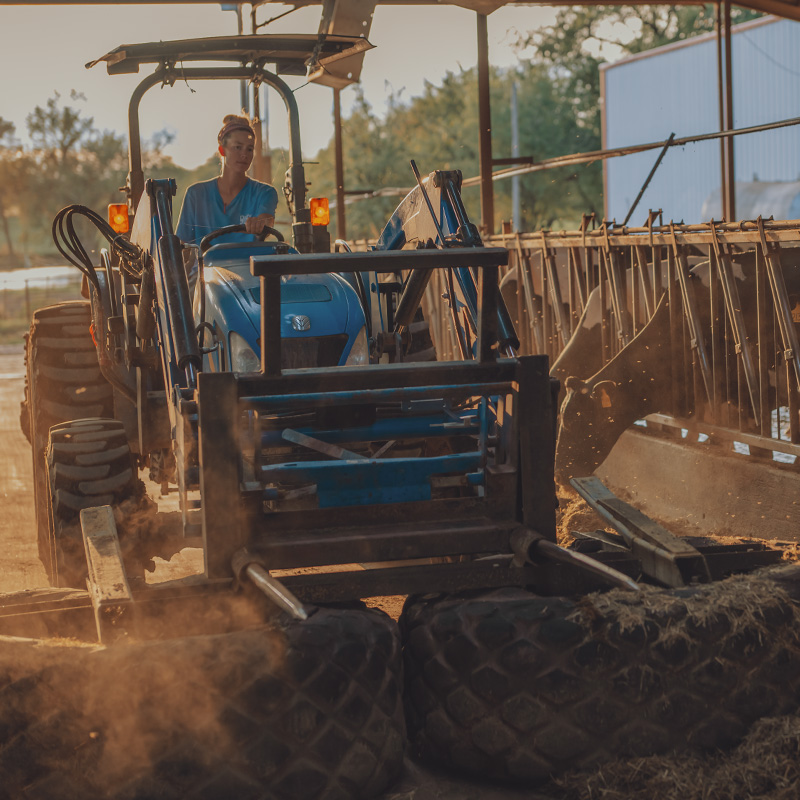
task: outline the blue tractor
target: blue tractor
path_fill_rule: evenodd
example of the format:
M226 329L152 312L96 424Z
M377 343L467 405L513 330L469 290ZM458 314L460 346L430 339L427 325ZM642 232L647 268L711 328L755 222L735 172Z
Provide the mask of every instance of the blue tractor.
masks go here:
M79 518L86 508L110 506L121 523L121 556L134 583L157 555L166 558L189 545L203 546L208 580L231 574L233 559L252 551L278 569L339 564L441 559L462 565L447 577L447 585L473 585L486 570L465 566L481 553L510 549L509 533L524 523L554 539L553 430L552 390L544 358L515 359L516 335L497 289L497 273L508 257L505 248L485 248L461 201L461 173L438 171L422 179L412 161L418 185L402 202L370 252L331 252L328 230L312 223L301 156L298 111L290 87L264 63L293 74L369 47L358 37L246 36L122 46L100 59L112 74L136 72L144 63L157 65L133 93L130 105L130 167L126 189L133 222L129 234L118 233L88 208L71 205L56 216L53 235L62 254L83 272L86 303L70 303L36 311L27 344L28 383L24 408L33 447L40 555L53 585L82 586L87 576L86 542ZM291 151L284 192L292 219L292 244L270 228L254 243L216 241L237 226L210 233L197 248L184 245L173 232L174 179L143 179L138 122L139 103L147 88L221 77L267 84L280 93L288 112ZM464 363L418 363L409 337L433 269L448 274L448 304ZM370 594L394 572L340 580L320 594L299 586L305 601L345 600ZM110 243L95 266L74 230L77 217L92 221ZM138 475L143 469L163 491L179 493L179 516L158 514ZM513 572L500 571L494 579L516 582ZM191 66L196 61L222 61L222 66ZM256 532L266 523L270 545ZM314 542L299 531L316 530Z
M69 206L54 221L55 242L66 258L83 272L85 300L36 310L26 345L27 381L22 417L32 443L39 554L53 586L78 588L35 608L64 635L86 636L87 624L101 643L172 637L168 643L130 650L134 672L97 664L87 685L94 698L103 671L115 692L152 704L152 686L120 683L124 676L178 674L193 708L219 702L219 717L173 731L167 714L145 764L112 754L121 715L101 706L90 719L108 765L148 773L140 796L221 796L309 797L371 798L386 788L402 769L405 739L398 628L389 617L364 609L361 597L514 585L528 578L512 559L520 528L555 539L553 392L545 357L514 358L515 336L498 295L498 269L508 260L505 248L484 248L461 203L458 172L433 172L402 201L374 250L332 253L326 229L310 223L295 101L283 79L263 68L267 60L293 71L364 48L363 38L255 36L127 46L104 56L110 72L136 72L142 63L156 62L156 71L142 82L131 99L128 207L135 217L129 234L119 233L86 207ZM280 92L289 112L291 147L284 191L292 217L292 241L216 242L227 230L211 233L197 248L185 246L173 232L174 180L144 180L139 147L138 102L150 86L221 77L265 82ZM452 319L462 345L463 362L423 362L416 330L421 298L435 269L447 270ZM190 548L202 548L203 574L154 584L154 562ZM95 265L74 226L79 218L91 221L110 243ZM108 796L102 770L73 770L84 775L81 796ZM166 495L177 493L178 511L166 511L146 490L143 473ZM64 764L93 747L93 740L65 743ZM183 634L224 634L207 649ZM189 62L216 58L245 66L193 67ZM204 751L197 767L185 767L190 748Z
M58 249L85 274L82 293L87 300L36 310L27 345L27 385L20 419L33 447L39 553L53 585L83 585L85 561L78 525L79 509L101 501L140 512L151 507L135 467L149 469L149 476L165 490L177 483L187 532L196 533L186 494L197 486L197 468L176 457L176 433L181 427L172 402L176 388L192 387L200 370L250 372L260 368L260 298L257 279L249 273L250 257L331 250L326 226L312 225L301 153L298 109L292 93L281 77L263 68L271 60L285 73L304 72L312 58L318 66L369 46L363 38L332 36L321 44L315 36L247 36L123 46L86 66L106 62L110 74L137 72L143 64L157 65L131 96L129 115L129 172L126 186L127 210L112 205L117 222L113 230L96 213L78 205L62 210L52 228ZM198 248L184 246L173 234L172 199L177 189L174 181L144 180L139 129L139 105L147 89L186 79L237 79L268 83L280 94L288 110L291 161L283 189L292 218L292 246L276 231L264 231L279 240L229 243L219 237L240 229L236 226L209 234ZM286 339L285 368L330 367L369 363L368 319L369 301L358 278L333 273L319 276L287 276L281 289L282 335ZM82 468L63 444L74 438L74 420L95 419L96 451L117 454L108 463ZM88 218L110 242L96 267L72 227L79 217ZM198 281L188 279L183 264L199 263ZM175 67L193 61L217 61L217 67Z

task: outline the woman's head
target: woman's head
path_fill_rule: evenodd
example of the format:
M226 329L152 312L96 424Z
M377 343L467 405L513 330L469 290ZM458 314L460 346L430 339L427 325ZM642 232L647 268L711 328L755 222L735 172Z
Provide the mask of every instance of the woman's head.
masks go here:
M225 167L234 171L246 172L252 163L254 152L255 137L251 122L247 117L234 115L226 115L223 120L223 125L218 135L218 145L219 153L224 160Z
M224 147L232 133L236 131L240 131L246 133L255 138L253 127L251 121L245 116L229 114L224 117L222 125L218 135L218 146Z

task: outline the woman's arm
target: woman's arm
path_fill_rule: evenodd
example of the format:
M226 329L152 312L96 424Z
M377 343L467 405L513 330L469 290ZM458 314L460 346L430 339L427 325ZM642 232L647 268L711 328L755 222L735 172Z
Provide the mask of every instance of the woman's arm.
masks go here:
M257 216L250 217L245 221L246 233L259 235L265 226L273 227L275 218L273 214L262 213Z
M248 218L245 223L247 233L259 235L265 226L273 227L277 208L278 198L277 190L269 184L261 184L257 206L254 210L258 213Z

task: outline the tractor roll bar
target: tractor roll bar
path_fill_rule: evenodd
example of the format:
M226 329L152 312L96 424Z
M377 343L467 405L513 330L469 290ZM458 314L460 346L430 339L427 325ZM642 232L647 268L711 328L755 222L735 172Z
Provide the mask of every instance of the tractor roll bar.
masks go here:
M289 149L290 163L286 184L293 215L293 229L296 248L302 252L311 249L312 234L310 222L310 211L306 206L306 186L301 147L298 105L290 88L278 75L258 67L197 67L177 68L168 66L161 67L142 81L133 92L130 100L128 112L129 142L129 172L126 190L131 208L135 212L144 189L139 118L139 106L142 98L147 91L157 85L172 85L179 80L218 80L233 79L263 82L276 90L283 100L288 113L290 141Z

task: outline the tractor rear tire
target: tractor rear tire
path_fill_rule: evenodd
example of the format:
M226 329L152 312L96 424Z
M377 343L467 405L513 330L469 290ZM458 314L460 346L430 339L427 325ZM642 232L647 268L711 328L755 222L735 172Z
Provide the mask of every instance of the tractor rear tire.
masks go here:
M113 419L96 418L70 421L53 426L50 431L46 460L51 515L49 563L53 566L48 576L52 585L62 587L84 587L87 574L87 567L79 514L81 509L109 504L119 511L120 521L146 509L149 503L143 482L139 480L123 423ZM120 524L119 532L125 550L124 527Z
M59 304L35 311L26 343L25 359L26 367L25 397L20 412L21 425L32 446L34 490L39 556L49 576L54 570L50 553L50 518L45 458L49 428L64 421L94 416L113 417L113 390L102 375L90 331L91 317L89 302L78 301Z
M34 797L67 799L97 797L112 800L237 798L283 800L365 800L381 793L399 776L403 761L405 737L402 702L400 645L395 622L379 612L319 610L306 621L230 633L107 647L0 638L0 794L2 798Z
M750 575L699 588L671 591L647 588L638 594L618 590L573 601L558 597L539 597L516 587L468 597L409 598L400 620L405 650L407 719L412 747L420 757L455 770L509 784L533 786L569 769L591 767L617 758L654 755L672 750L727 748L736 744L756 719L796 710L800 702L800 613L791 598L775 580Z

